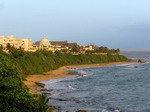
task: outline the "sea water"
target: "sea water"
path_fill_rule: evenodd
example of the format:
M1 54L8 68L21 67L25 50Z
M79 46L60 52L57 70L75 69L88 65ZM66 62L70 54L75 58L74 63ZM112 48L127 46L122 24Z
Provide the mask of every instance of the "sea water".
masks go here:
M45 88L49 89L54 91L47 92L47 96L49 100L48 104L52 106L61 112L69 111L70 112L74 112L78 110L86 110L89 112L117 112L120 110L124 112L150 112L150 63L144 63L142 64L138 63L135 63L131 64L122 64L114 65L111 67L98 67L84 68L80 68L70 69L70 71L74 71L80 74L65 78L51 80L42 82L46 84ZM123 54L130 58L138 59L139 58L150 60L150 53L148 52L132 52L126 53L128 52L124 53Z

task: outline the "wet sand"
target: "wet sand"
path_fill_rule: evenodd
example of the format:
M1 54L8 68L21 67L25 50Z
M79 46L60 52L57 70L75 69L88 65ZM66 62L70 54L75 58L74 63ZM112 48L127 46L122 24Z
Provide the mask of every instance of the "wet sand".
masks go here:
M43 73L42 75L30 75L27 77L25 81L23 81L25 85L29 88L30 92L30 93L35 94L36 94L40 91L36 88L38 88L38 84L37 86L36 82L44 81L52 79L64 78L65 77L71 76L68 71L65 70L68 69L75 68L79 68L94 67L106 67L111 66L115 64L123 64L134 63L132 62L113 62L115 63L101 64L91 64L81 65L77 65L65 66L58 68L58 69Z

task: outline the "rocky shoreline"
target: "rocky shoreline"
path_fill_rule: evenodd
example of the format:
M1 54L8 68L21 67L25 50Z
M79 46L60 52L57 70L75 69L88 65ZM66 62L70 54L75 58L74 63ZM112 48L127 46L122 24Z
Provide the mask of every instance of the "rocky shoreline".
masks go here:
M48 77L43 80L45 80L54 79L62 78L70 76L72 76L67 73L69 72L65 70L68 69L75 68L82 67L80 68L89 67L106 67L111 66L115 64L123 64L134 63L138 63L136 62L140 63L144 63L148 61L146 60L141 59L134 61L132 60L128 62L120 62L116 63L102 64L96 64L88 65L72 66L68 66L62 67L57 70L46 73L44 74L47 74L54 73L50 75L45 75L47 76L48 76ZM34 83L35 88L36 86L36 93L33 94L35 94L39 92L45 94L45 95L50 93L52 91L54 90L50 90L45 88L45 84L44 84L39 81L43 81L42 77L41 79L40 77L40 79L36 81L37 80L31 81L32 80L28 77L26 81L28 81L32 82L32 84ZM89 112L86 110L78 110L75 112ZM63 101L67 101L70 99L58 99L56 100ZM54 109L54 112L58 112L57 111L58 108L55 107L51 107ZM122 112L124 111L118 110L114 110L114 112ZM46 76L44 75L40 76L38 75L36 76L41 77L43 76L44 77ZM35 75L33 75L32 79L34 79ZM34 89L29 87L31 86L28 86L30 89ZM52 79L52 76L56 76L54 77Z

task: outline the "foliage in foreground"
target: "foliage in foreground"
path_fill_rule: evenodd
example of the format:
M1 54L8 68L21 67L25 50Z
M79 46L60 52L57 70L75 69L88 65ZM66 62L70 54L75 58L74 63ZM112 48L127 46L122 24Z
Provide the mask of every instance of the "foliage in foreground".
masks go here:
M6 54L4 53L0 53L0 112L41 112L45 112L46 106L48 106L43 103L40 102L45 100L41 99L43 98L38 98L41 100L35 100L34 96L28 92L28 88L22 83L22 80L20 76L19 77L20 69L20 68L16 62L10 57ZM41 106L43 110L44 111L41 111Z

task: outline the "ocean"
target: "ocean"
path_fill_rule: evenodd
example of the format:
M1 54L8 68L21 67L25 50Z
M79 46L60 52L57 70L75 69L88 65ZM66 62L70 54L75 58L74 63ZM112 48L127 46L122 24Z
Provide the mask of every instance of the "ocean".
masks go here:
M78 110L85 110L89 112L120 112L118 111L127 112L150 112L150 64L149 62L147 63L140 63L124 64L120 64L114 65L110 67L99 67L83 68L79 68L69 69L69 71L78 72L76 73L81 75L74 75L70 77L58 79L55 79L47 81L43 81L41 82L46 84L46 88L51 90L53 91L46 91L45 93L49 99L48 105L52 106L60 112L74 112ZM136 59L145 59L150 60L150 52L122 52L122 54L123 54L129 58Z

